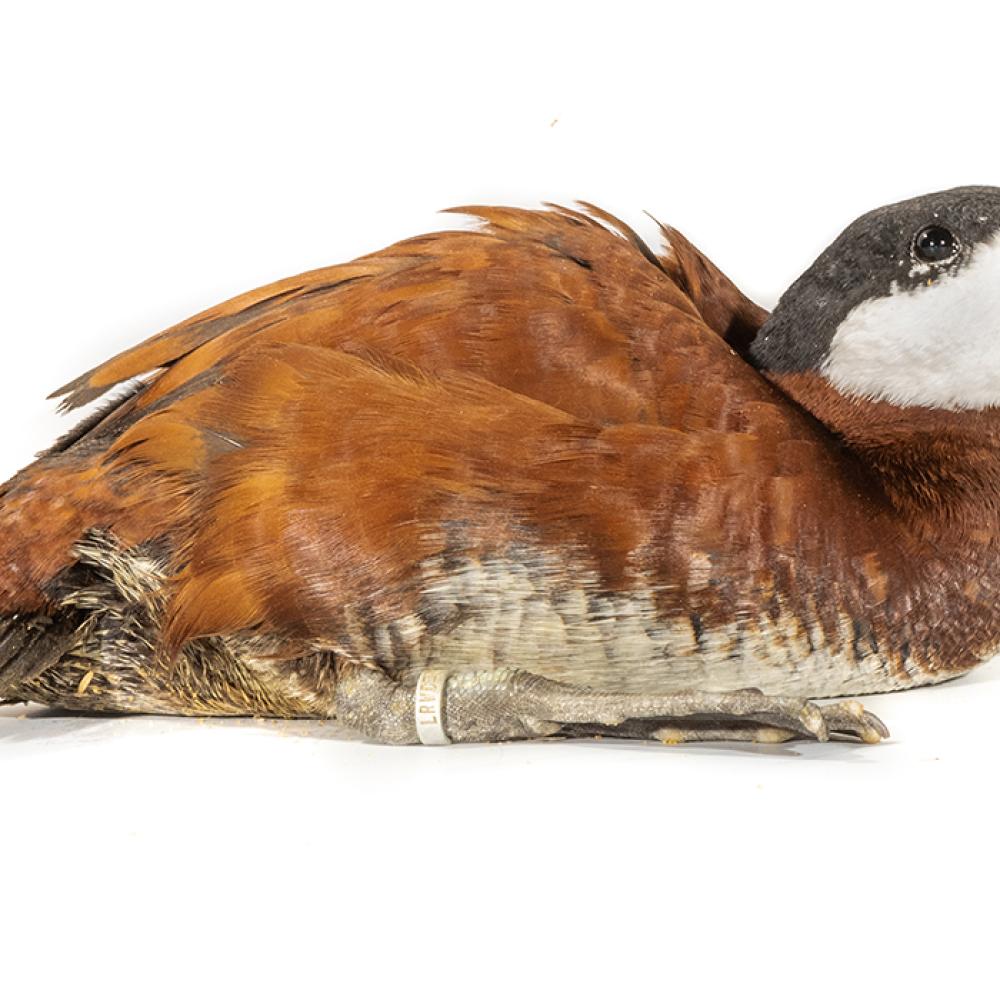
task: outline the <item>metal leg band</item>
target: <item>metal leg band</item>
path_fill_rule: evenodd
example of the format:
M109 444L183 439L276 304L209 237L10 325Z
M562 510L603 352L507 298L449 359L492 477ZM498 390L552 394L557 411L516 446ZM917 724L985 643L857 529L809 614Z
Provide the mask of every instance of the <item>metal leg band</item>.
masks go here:
M418 738L422 744L432 746L446 745L451 742L444 729L443 718L444 695L448 672L440 669L431 669L421 673L417 682L414 701L416 729Z

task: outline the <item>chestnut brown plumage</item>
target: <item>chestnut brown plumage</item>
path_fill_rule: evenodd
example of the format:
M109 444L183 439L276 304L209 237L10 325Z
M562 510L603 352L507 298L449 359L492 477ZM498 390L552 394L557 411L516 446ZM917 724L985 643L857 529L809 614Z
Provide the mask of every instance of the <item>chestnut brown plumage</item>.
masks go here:
M281 281L207 311L110 360L58 391L70 410L125 384L126 390L0 490L0 698L37 700L72 709L342 717L376 738L414 742L412 690L424 669L446 668L448 734L456 739L606 732L677 739L846 733L877 740L882 725L851 703L822 712L800 699L891 689L953 677L992 653L998 642L995 485L992 471L973 487L948 477L996 435L990 415L952 414L956 429L938 449L893 433L892 421L941 427L934 411L893 408L885 423L811 373L759 373L745 355L766 316L675 230L658 256L621 222L588 205L580 210L469 209L485 226L412 239L355 261Z

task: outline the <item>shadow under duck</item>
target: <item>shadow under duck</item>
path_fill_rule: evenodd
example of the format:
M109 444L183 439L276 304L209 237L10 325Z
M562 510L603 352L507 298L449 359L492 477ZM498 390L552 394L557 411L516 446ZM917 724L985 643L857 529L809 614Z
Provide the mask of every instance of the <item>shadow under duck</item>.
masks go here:
M673 228L658 255L624 224L600 210L475 208L480 230L435 233L233 298L125 352L59 390L68 410L125 387L0 490L0 698L84 711L339 718L378 741L431 743L605 733L666 741L851 736L875 743L888 732L854 700L818 706L809 699L887 691L948 680L1000 650L1000 188L970 186L883 207L853 222L766 315Z

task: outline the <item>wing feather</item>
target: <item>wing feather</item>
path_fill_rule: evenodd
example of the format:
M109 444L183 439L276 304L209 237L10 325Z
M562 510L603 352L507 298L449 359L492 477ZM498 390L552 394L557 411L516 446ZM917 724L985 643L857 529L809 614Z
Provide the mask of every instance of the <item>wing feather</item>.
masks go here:
M473 527L485 538L516 513L555 532L584 523L602 573L620 581L629 548L648 536L634 482L622 482L607 495L632 496L630 516L587 508L590 486L637 462L635 448L669 462L697 447L698 434L754 434L754 407L778 411L776 393L716 332L746 304L698 252L672 234L672 250L659 258L621 221L589 205L580 210L474 209L484 228L420 236L356 261L277 282L201 313L100 365L58 391L70 409L130 380L145 375L143 382L0 490L0 612L43 608L50 583L72 562L78 541L90 530L109 531L129 546L160 538L174 554L178 579L171 636L176 640L210 629L247 627L269 618L274 628L313 628L318 620L307 595L321 592L323 614L345 587L391 595L427 547L422 539L433 516L454 522L480 496ZM339 591L304 555L339 537ZM358 538L379 545L357 557ZM521 483L517 495L503 493L506 482ZM669 490L660 474L649 488ZM271 538L290 546L275 552Z

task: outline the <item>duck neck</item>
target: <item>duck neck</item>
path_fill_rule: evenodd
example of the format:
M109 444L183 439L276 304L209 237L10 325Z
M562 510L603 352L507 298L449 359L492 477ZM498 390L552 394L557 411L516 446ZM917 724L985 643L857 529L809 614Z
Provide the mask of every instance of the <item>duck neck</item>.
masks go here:
M993 555L1000 546L1000 411L993 409L974 411L947 411L916 407L903 407L841 395L823 376L810 373L774 375L773 382L831 430L857 456L895 512L917 537L941 550L947 547L964 560L975 552Z

